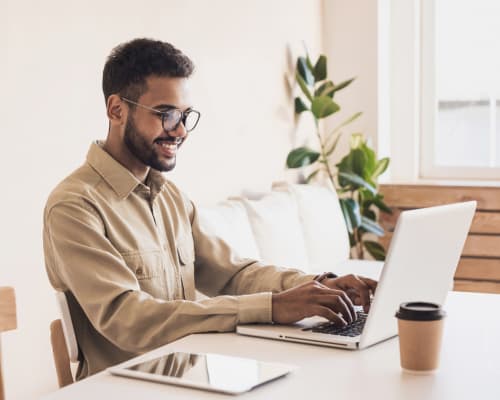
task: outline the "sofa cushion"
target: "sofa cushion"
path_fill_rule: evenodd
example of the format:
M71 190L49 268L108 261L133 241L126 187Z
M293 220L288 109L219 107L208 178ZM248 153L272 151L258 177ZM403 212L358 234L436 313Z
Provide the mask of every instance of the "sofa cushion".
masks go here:
M309 271L309 264L306 249L304 245L305 241L296 203L293 197L290 193L280 192L272 192L257 200L251 200L243 198L241 200L245 206L262 261L280 266L296 268L305 271Z
M202 226L207 226L211 232L227 242L241 258L249 258L258 260L261 258L252 230L244 205L240 201L228 200L218 203L217 205L208 207L199 207L198 210L199 221Z
M278 183L272 186L274 191L289 193L295 198L298 208L298 212L304 234L306 251L309 262L309 270L313 272L330 271L334 272L334 265L349 259L350 248L348 234L340 207L337 195L334 191L328 188L314 185Z

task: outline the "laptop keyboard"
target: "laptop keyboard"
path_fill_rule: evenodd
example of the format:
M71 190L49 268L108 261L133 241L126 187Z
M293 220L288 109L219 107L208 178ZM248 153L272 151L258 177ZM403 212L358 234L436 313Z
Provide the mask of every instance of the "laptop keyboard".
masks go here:
M346 336L351 337L355 337L360 335L364 327L366 320L368 314L357 311L358 319L351 324L344 326L338 326L331 322L320 323L312 327L304 328L303 331L311 331L317 333L322 333L334 335Z

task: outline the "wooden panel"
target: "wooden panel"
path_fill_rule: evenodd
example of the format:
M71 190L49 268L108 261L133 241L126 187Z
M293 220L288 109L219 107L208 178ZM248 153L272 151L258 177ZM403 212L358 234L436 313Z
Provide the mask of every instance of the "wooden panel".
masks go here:
M380 237L378 238L378 242L386 249L386 253L389 248L389 245L393 234L387 231L383 237Z
M459 262L455 276L455 279L472 279L479 280L500 281L500 259L466 258L462 257Z
M500 234L500 213L496 212L482 212L478 211L475 215L473 221L470 232L473 233L481 233Z
M378 241L387 249L390 243L397 220L402 210L419 208L470 200L478 201L477 209L462 254L455 276L455 290L488 292L489 293L500 293L500 187L496 187L420 185L380 185L380 191L385 195L385 202L394 210L392 215L380 213L380 222L387 234Z
M467 256L492 257L500 257L500 236L474 235L469 235L465 243L462 255Z
M396 206L404 208L417 208L449 203L473 200L478 201L478 210L500 210L500 187L447 186L427 185L380 185L380 191L384 194L386 203L390 206Z
M0 332L16 329L17 325L16 310L15 293L13 288L9 287L0 287Z
M500 212L481 212L476 212L471 225L470 233L496 234L500 234ZM394 230L398 218L402 210L393 206L393 214L380 213L380 222L384 229L390 232Z
M457 291L475 292L492 293L500 294L500 283L498 282L479 281L467 280L455 280L454 285L454 290Z
M384 229L385 230L389 232L393 232L394 229L400 214L402 210L393 206L392 207L392 214L380 213L379 220L380 224Z
M480 235L469 235L466 240L462 254L462 256L481 257L500 257L500 236ZM387 249L392 238L393 233L387 231L383 237L379 238L379 242Z

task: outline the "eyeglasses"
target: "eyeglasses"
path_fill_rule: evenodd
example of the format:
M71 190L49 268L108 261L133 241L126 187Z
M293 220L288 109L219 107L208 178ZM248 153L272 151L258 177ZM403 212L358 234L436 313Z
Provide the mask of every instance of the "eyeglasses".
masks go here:
M165 111L161 111L157 109L143 105L123 97L120 97L122 100L140 107L154 112L161 115L163 129L167 132L169 132L177 129L181 121L187 133L195 128L199 121L201 115L200 112L190 109L192 110L183 111L179 109L173 107Z

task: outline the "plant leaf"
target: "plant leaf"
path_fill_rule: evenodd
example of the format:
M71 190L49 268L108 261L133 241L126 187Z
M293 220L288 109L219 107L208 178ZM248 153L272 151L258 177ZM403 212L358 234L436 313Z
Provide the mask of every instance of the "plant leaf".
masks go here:
M373 233L378 236L383 236L385 232L383 228L376 222L366 217L362 216L361 218L361 222L360 226L366 230L367 231Z
M383 196L379 194L377 194L377 195L373 200L373 204L374 204L382 211L389 214L392 214L392 210L383 200Z
M355 133L351 135L350 140L350 145L351 149L356 149L360 147L364 142L364 137L362 133Z
M352 156L352 169L353 173L364 179L365 175L366 161L367 159L365 154L362 149L358 148L354 148L356 149L351 150Z
M351 248L355 246L356 244L356 240L355 242L354 235L351 233L347 234L349 235L349 240L350 246Z
M340 108L330 97L326 96L315 97L312 101L311 110L314 115L317 119L324 118L340 110Z
M330 134L331 135L332 135L338 131L343 127L349 124L362 115L362 112L357 112L350 117L344 121L333 130Z
M363 187L365 188L374 194L376 193L376 189L371 185L364 180L359 176L351 172L339 172L339 178L343 179L349 183L354 185L357 187ZM342 185L340 186L346 186L344 185L340 184Z
M314 75L315 82L318 82L322 80L326 79L327 73L327 60L326 56L322 55L320 55L314 67L313 73Z
M374 180L378 178L383 172L385 172L389 164L389 159L390 158L387 157L380 159L377 163L372 173L371 178Z
M312 164L320 157L320 153L313 150L307 147L300 147L293 150L288 154L286 162L288 168L299 168L308 165Z
M308 108L300 97L296 97L295 100L295 112L296 114L300 114L301 112L309 110Z
M362 213L363 216L368 218L374 221L376 220L376 215L374 211L370 209L366 208Z
M339 133L330 147L327 149L326 154L327 156L331 155L334 151L342 135L342 133Z
M333 95L334 91L333 90L334 86L332 82L330 81L326 81L318 87L314 93L315 96L328 96L333 99Z
M336 92L343 89L352 83L355 79L356 78L351 78L351 79L344 81L337 85L336 84L333 91L334 93Z
M308 60L304 57L299 57L297 60L297 72L303 79L308 86L313 86L315 81L314 78L313 73L309 67L307 61Z
M302 77L297 71L296 75L296 79L302 91L307 98L312 102L313 99L311 93L310 93L306 83Z
M306 58L306 64L310 71L313 71L314 69L314 68L310 59L309 52L307 47L305 43L306 42L303 42L304 50L306 55L305 60Z
M350 152L342 158L340 162L336 165L338 172L338 174L345 172L346 173L352 173L352 156L351 152ZM341 179L340 175L339 177L339 183L343 186L350 184L345 179Z
M359 205L353 199L349 198L341 198L339 200L343 214L347 229L351 233L353 233L353 229L359 227L361 223L361 217L359 211Z
M306 179L306 183L309 183L320 171L320 169L317 169L317 170L308 175Z
M385 250L383 246L379 243L374 241L363 241L363 244L366 249L375 260L380 261L384 261L386 256Z
M365 164L363 174L364 179L374 185L372 177L376 166L376 154L367 144L365 140L360 146L360 150L361 149L365 156Z

